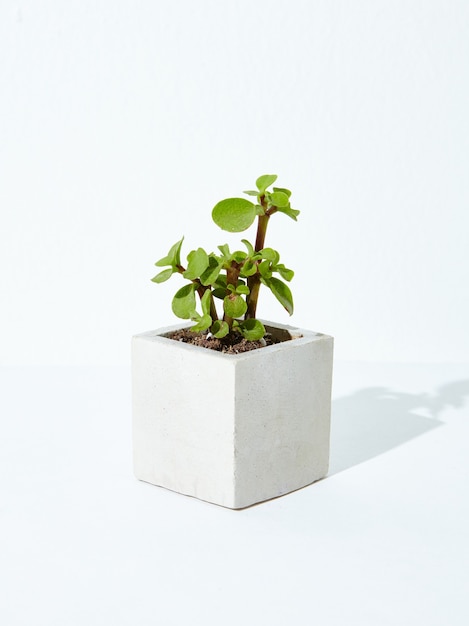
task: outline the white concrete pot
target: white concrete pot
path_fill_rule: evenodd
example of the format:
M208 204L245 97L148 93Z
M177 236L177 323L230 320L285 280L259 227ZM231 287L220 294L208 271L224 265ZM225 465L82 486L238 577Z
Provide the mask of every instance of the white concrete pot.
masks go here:
M327 474L329 457L330 411L333 349L333 338L320 333L264 322L270 332L280 334L288 330L294 339L237 355L230 355L169 339L165 334L188 324L158 329L134 336L132 340L133 417L134 472L138 479L233 509L241 508L285 494L314 482Z

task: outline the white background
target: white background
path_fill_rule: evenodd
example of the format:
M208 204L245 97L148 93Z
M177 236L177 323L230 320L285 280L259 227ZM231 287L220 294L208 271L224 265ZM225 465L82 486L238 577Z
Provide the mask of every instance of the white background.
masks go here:
M469 4L464 1L282 1L21 1L0 0L0 365L0 537L0 622L8 626L233 626L257 624L272 626L467 626L469 437L468 163L469 159ZM296 307L292 323L336 336L330 477L293 494L236 513L135 481L131 465L129 345L131 334L175 322L169 307L179 280L152 285L153 264L184 233L186 249L238 241L213 226L209 213L216 202L250 187L261 173L279 173L279 184L293 189L293 206L302 211L298 224L280 215L271 220L267 241L297 273L292 284ZM266 294L259 311L263 318L290 322L278 303Z
M1 363L127 364L130 334L175 322L170 306L172 294L182 283L178 277L161 287L150 282L154 264L183 233L186 237L185 253L198 245L211 249L227 241L234 244L241 237L224 234L211 222L210 211L217 200L242 193L261 173L278 173L279 184L293 189L292 205L302 211L298 224L279 214L271 221L268 244L279 249L286 264L297 271L292 286L296 307L293 323L334 335L339 359L423 362L467 362L469 351L468 243L469 221L469 94L467 72L469 53L469 4L463 0L323 2L305 0L164 2L2 1L0 5L0 183ZM265 293L259 316L288 323L288 317L279 304Z

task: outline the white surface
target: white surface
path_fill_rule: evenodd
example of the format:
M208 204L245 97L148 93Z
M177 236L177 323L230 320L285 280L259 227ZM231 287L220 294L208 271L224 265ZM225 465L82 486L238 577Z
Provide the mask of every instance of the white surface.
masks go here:
M276 326L288 330L294 339L242 354L229 355L171 340L163 336L176 329L188 326L187 322L174 327L167 327L141 333L132 338L133 438L135 475L141 480L237 510L290 492L325 477L329 464L329 449L333 337L298 328ZM272 323L262 320L267 330L272 332Z
M231 511L134 480L131 467L130 372L125 368L9 368L1 370L0 505L0 622L9 626L181 625L208 626L250 624L344 626L416 626L467 626L469 615L467 596L469 552L468 454L469 426L469 366L394 365L337 363L333 391L332 474L325 480L281 498L241 511Z
M170 297L182 283L176 278L166 285L150 284L155 262L185 233L184 253L200 245L211 249L240 238L222 233L211 223L210 211L216 202L250 187L259 173L279 173L279 184L293 189L292 205L302 211L298 225L284 216L273 216L266 243L280 250L283 263L297 271L292 287L296 308L293 324L335 335L338 359L429 362L467 362L469 351L468 329L469 135L468 114L469 3L465 0L333 0L205 0L96 2L89 0L2 0L0 7L0 267L1 276L0 357L2 364L127 364L129 337L140 329L171 324ZM289 322L280 305L267 294L259 306L261 317Z

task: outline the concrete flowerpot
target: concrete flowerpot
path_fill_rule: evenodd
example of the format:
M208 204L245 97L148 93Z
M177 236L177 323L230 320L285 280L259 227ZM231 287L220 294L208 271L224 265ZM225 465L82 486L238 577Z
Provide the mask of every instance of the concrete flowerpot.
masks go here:
M138 479L229 508L238 509L291 492L324 477L327 473L329 457L330 410L333 348L333 338L320 333L264 322L268 331L278 335L288 330L294 339L237 355L225 354L169 339L165 334L188 324L154 330L134 336L132 342L133 416L134 471Z

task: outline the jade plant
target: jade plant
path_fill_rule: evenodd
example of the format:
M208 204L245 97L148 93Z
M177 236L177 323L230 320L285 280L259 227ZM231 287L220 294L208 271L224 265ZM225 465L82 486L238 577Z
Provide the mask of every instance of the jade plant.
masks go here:
M282 213L296 221L299 211L291 208L290 203L291 192L287 189L278 187L270 188L277 179L277 175L262 175L256 181L257 190L243 192L257 201L253 202L245 198L228 198L217 203L212 212L212 219L220 228L231 233L245 231L257 220L257 231L255 243L242 239L245 250L230 251L228 244L218 246L218 253L207 253L202 247L188 252L186 266L181 265L181 249L184 237L173 245L166 256L156 262L157 267L166 267L151 280L157 284L167 280L174 274L180 274L188 282L177 291L172 301L172 310L177 317L194 321L191 330L195 332L209 331L213 336L220 339L230 334L241 334L249 341L261 340L265 333L264 325L256 317L260 284L268 287L289 314L293 314L293 300L290 288L286 283L292 280L294 272L281 263L279 252L265 245L266 230L271 216L276 213ZM214 299L222 301L219 315Z

